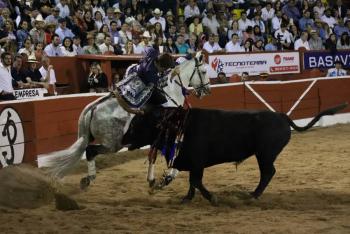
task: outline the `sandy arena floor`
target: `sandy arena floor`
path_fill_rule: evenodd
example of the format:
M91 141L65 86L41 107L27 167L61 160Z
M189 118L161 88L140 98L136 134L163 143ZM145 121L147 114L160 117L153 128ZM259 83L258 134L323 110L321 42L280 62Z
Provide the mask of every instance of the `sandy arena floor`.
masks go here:
M183 171L170 186L154 195L149 195L146 180L145 151L121 153L117 155L101 157L97 164L100 168L96 182L86 191L79 191L79 181L86 169L83 161L74 173L64 178L64 190L84 208L76 211L57 211L53 202L34 209L16 209L5 207L0 207L0 233L336 233L350 233L350 125L340 125L332 127L312 130L302 134L293 134L291 141L278 158L275 164L277 173L260 200L246 199L245 193L254 189L258 183L259 172L256 160L252 157L240 165L237 171L233 164L225 164L206 169L204 176L204 184L219 197L219 207L213 207L197 192L192 204L180 205L180 199L186 194L188 187L187 179L188 173ZM165 167L164 160L158 160L157 172L160 176ZM0 195L5 192L4 181L0 181ZM29 183L26 179L22 177L23 183Z

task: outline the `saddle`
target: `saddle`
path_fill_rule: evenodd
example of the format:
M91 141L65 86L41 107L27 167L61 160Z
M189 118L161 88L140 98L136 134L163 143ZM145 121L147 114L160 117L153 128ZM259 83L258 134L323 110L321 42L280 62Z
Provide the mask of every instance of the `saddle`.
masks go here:
M139 109L145 105L150 98L154 89L154 84L150 83L146 85L137 74L138 67L137 63L129 67L126 72L124 77L121 81L117 83L116 87L116 91L114 91L114 95L118 98L116 99L121 99L129 108L134 109Z

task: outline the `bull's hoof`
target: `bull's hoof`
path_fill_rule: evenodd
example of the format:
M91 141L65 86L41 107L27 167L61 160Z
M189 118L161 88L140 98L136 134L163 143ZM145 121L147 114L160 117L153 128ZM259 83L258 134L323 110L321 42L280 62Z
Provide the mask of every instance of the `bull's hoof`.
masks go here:
M218 200L217 196L212 194L211 197L210 201L211 205L216 206L218 206Z
M259 194L255 192L251 192L249 193L252 198L257 199L259 198L261 194Z
M182 205L187 204L191 202L191 199L186 196L187 197L185 197L181 200L181 204L184 204Z
M88 177L83 177L80 182L80 186L81 190L83 190L87 189L87 188L90 184L90 178Z

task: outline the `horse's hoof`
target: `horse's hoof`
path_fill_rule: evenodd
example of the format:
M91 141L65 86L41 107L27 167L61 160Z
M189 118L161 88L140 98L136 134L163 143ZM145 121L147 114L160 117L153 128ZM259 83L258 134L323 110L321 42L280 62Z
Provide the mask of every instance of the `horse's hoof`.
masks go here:
M155 179L148 181L149 185L150 188L154 188L155 187L156 181Z
M90 179L89 177L85 177L83 178L82 178L80 182L80 186L81 190L85 190L90 184Z
M218 199L216 195L211 195L211 197L210 201L211 205L216 206L218 206Z

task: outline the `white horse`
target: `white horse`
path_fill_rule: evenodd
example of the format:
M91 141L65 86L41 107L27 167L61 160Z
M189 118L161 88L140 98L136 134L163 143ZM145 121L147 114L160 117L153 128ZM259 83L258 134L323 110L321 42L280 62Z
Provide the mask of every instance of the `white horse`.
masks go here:
M88 163L88 175L81 180L81 188L87 187L96 176L96 171L94 159L96 155L101 154L118 152L123 147L122 143L122 139L129 126L134 114L127 112L113 95L109 94L96 100L85 107L80 116L78 124L78 139L70 148L45 155L46 159L46 165L55 177L62 177L68 173L80 160L85 150ZM171 80L169 73L168 80L168 85L163 89L168 100L167 106L175 106L184 104L185 99L182 93L183 89L192 86L197 96L201 97L210 93L209 76L205 73L207 72L203 62L203 56L200 52L195 57L178 65L180 75ZM153 180L154 164L150 163L148 177L148 181ZM93 140L97 141L100 144L90 144Z

